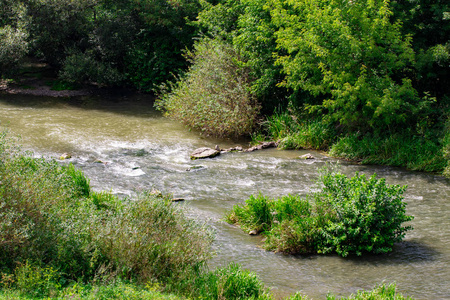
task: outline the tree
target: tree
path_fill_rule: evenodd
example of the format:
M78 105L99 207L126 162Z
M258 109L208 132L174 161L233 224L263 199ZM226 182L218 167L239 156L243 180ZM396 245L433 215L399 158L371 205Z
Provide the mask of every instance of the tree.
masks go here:
M279 48L286 51L287 55L278 55L277 64L281 65L286 76L283 84L295 91L302 90L307 91L315 97L324 100L317 104L305 103L310 110L317 110L326 114L329 121L338 122L350 128L383 130L396 125L407 123L415 113L419 99L408 75L414 62L414 52L411 47L411 37L401 35L401 23L390 21L392 14L388 1L374 0L353 1L339 0L305 0L296 2L281 0L272 0L270 8L272 18L278 29L275 34Z

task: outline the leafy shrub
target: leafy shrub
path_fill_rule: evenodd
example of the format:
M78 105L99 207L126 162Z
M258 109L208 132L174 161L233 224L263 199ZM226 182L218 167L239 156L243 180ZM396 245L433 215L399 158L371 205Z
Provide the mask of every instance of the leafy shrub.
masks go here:
M199 130L206 135L223 136L232 136L249 135L256 124L259 106L249 90L249 84L250 80L245 69L240 67L240 58L230 45L217 39L204 39L195 45L195 51L190 54L192 65L186 75L171 86L172 90L169 94L167 88L162 90L162 94L157 101L157 108L165 110L166 116L180 121L189 127Z
M156 280L166 283L171 280L180 280L194 269L198 269L211 255L209 246L212 241L212 236L205 226L187 218L181 208L172 204L171 200L156 197L148 193L143 193L133 200L128 202L119 209L108 215L102 222L101 226L95 226L96 233L92 238L94 243L111 264L113 269L125 278L138 278L142 281Z
M119 85L126 77L118 71L111 63L99 61L89 53L86 53L76 53L68 54L63 63L62 68L59 73L59 78L64 81L74 84L75 83L94 82L101 85Z
M44 297L51 294L55 295L61 286L59 283L59 274L56 270L51 267L41 267L32 264L27 261L15 269L15 285L17 289L23 293L36 297Z
M265 244L266 249L279 251L287 253L329 253L333 252L345 257L350 254L361 255L366 252L379 253L384 253L392 251L394 243L402 240L406 231L413 228L409 226L402 227L402 223L412 220L411 216L405 216L405 204L402 195L406 187L394 186L387 185L384 179L377 179L375 174L368 179L363 175L356 174L353 178L349 178L342 174L323 170L320 177L321 191L309 195L306 199L298 196L287 195L275 200L271 200L261 195L257 197L251 196L243 206L236 205L227 216L228 222L238 224L246 230L264 228L266 237ZM255 209L255 203L260 207L265 209ZM262 219L256 214L262 214Z
M325 207L328 212L328 220L322 229L323 243L319 252L323 253L336 252L340 255L347 256L350 252L360 255L364 252L384 253L391 252L395 242L400 242L404 236L406 231L413 228L410 226L402 227L402 223L412 220L413 217L405 215L405 204L402 196L406 186L401 187L396 185L390 186L385 183L385 179L377 179L375 174L368 179L363 175L357 174L351 178L339 173L331 173L325 170L321 175L320 180L323 185L322 191L313 195L317 205Z

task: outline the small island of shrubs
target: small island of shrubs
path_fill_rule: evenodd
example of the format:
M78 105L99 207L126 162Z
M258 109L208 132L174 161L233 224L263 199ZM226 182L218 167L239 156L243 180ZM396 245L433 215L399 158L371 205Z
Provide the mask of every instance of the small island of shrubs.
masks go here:
M362 255L364 253L386 253L392 251L395 242L400 242L404 236L406 231L413 228L409 226L401 226L414 218L405 214L405 204L402 200L406 186L387 185L384 179L377 179L375 174L368 178L357 173L354 177L350 178L338 172L333 172L327 169L322 169L319 180L321 184L320 190L303 197L295 195L289 195L276 199L270 199L262 195L252 196L245 201L245 205L235 205L227 215L226 220L230 223L238 224L242 229L255 232L262 232L266 238L263 246L268 250L293 254L320 253L324 254L335 253L344 257L350 254Z

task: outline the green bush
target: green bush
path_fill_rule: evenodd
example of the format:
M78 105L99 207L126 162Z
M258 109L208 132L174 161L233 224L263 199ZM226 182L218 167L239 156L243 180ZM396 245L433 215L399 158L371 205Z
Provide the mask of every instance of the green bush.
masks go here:
M44 297L50 295L56 295L61 286L59 282L59 277L60 275L57 270L56 270L51 267L41 267L32 264L27 261L23 264L18 266L15 270L15 288L25 294L36 297Z
M162 94L157 101L157 108L165 110L165 115L169 117L180 121L189 127L198 130L207 135L220 136L231 136L250 135L256 123L259 107L249 90L249 78L246 70L240 66L240 58L230 45L217 39L203 39L195 45L195 51L191 53L192 65L186 75L171 86L172 91L162 90Z
M270 206L270 200L261 194L256 197L252 195L246 201L246 206L244 207L237 205L233 206L233 210L227 217L227 221L231 223L239 223L242 229L249 231L253 231L260 232L266 231L270 229L272 225L273 219Z
M62 65L62 67L59 73L59 78L62 80L72 84L79 84L87 82L110 86L119 85L124 81L125 77L121 72L110 63L101 61L97 59L90 53L86 52L87 53L68 53Z
M21 28L14 28L9 25L0 28L0 75L9 75L14 72L17 67L28 51L28 42L27 40L28 36L26 32Z
M314 194L315 203L320 207L324 207L327 214L327 221L322 229L322 239L319 252L324 253L335 252L344 257L353 252L360 256L363 252L384 253L392 251L394 243L402 240L406 231L413 228L410 226L402 227L402 223L412 220L413 217L405 215L405 204L402 199L406 186L401 187L396 185L390 186L385 183L385 179L377 179L375 174L369 178L364 175L357 174L351 178L339 173L331 173L325 170L321 175L320 180L323 185L322 191Z
M131 201L127 201L121 208L113 212L103 220L102 224L95 227L95 235L91 237L94 243L109 262L114 271L118 272L123 278L137 278L141 281L155 280L166 283L183 279L194 270L198 270L212 254L209 247L212 240L212 236L205 226L187 218L182 208L172 204L171 200L166 198L159 198L149 193L144 193Z
M402 227L402 223L412 220L411 216L405 215L405 204L402 195L406 187L394 186L387 185L384 179L377 179L375 174L369 178L357 173L354 177L349 178L342 174L323 170L320 177L321 190L304 198L297 196L287 195L275 200L271 200L261 195L257 197L251 196L243 206L235 205L227 217L228 222L238 224L246 230L265 230L266 239L265 244L265 249L291 253L335 253L344 257L350 254L362 255L364 253L384 253L392 251L395 242L400 242L404 236L406 231L413 228L409 226Z

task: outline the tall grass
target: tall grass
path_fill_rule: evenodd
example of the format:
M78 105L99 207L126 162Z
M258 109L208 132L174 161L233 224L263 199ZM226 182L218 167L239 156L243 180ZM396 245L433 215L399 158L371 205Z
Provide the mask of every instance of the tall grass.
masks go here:
M374 164L396 166L401 166L413 170L441 173L450 177L450 121L441 129L435 129L419 134L413 130L407 129L401 132L393 133L382 133L340 132L334 125L319 119L303 119L301 115L288 109L282 113L277 113L267 119L264 124L270 139L279 141L279 147L283 149L312 149L328 151L331 156L360 162L364 164ZM255 137L262 138L256 134Z
M404 166L411 170L418 170L432 172L443 172L448 164L448 159L445 158L445 146L437 139L429 139L422 137L397 134L385 137L370 135L362 136L358 134L353 134L342 137L331 147L329 152L332 156L359 161L364 164L375 164L397 166Z
M333 142L335 140L336 132L333 126L322 121L323 120L307 119L302 119L294 113L289 111L284 112L272 115L274 116L269 117L265 124L266 129L272 139L279 141L279 147L283 149L307 149L326 150Z

